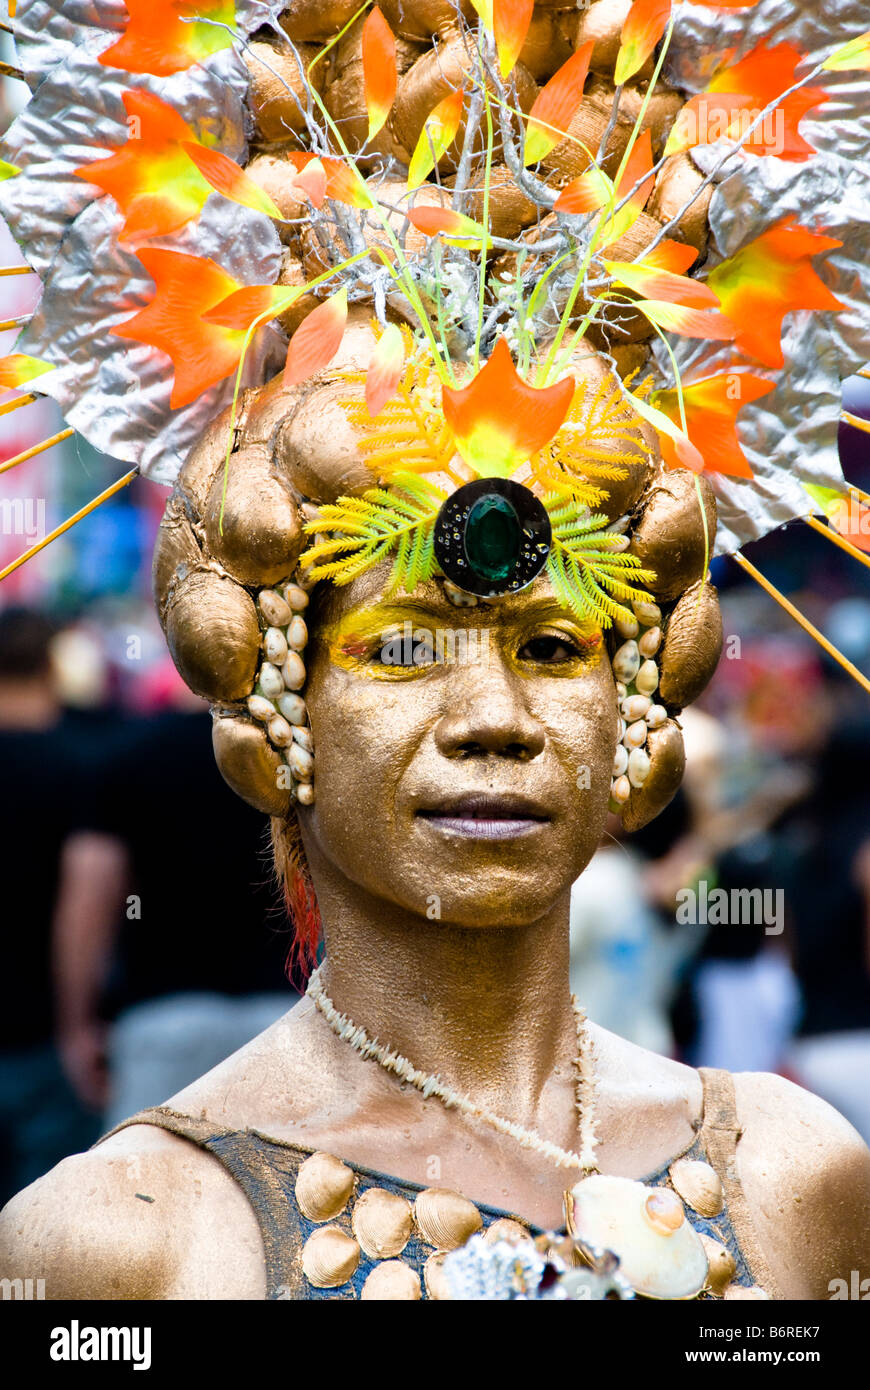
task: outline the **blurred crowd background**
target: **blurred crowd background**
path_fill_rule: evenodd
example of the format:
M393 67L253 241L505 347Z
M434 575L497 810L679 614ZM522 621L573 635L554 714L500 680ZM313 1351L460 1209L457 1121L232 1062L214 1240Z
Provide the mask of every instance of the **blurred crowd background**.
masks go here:
M166 490L138 481L0 584L0 846L3 965L0 1019L0 1202L139 1108L159 1103L259 1033L298 998L284 971L291 931L271 868L265 820L230 793L213 764L208 709L185 690L168 656L150 597L150 557ZM726 651L710 689L684 717L689 768L672 807L641 834L623 838L616 820L572 895L572 986L595 1021L635 1041L696 1065L780 1072L830 1100L870 1141L870 699L730 560L712 565L723 603ZM862 670L870 675L870 572L798 521L750 548L751 560ZM75 437L4 473L0 485L0 570L125 471ZM688 888L708 897L717 890L767 890L777 921L704 921L678 910ZM63 426L50 402L0 415L0 465ZM870 492L870 435L843 426L841 449L846 477ZM28 313L39 291L34 276L5 279L3 319ZM848 408L870 420L870 382L856 378L846 386ZM20 255L0 224L0 264L18 264ZM15 333L0 333L0 354L11 351Z

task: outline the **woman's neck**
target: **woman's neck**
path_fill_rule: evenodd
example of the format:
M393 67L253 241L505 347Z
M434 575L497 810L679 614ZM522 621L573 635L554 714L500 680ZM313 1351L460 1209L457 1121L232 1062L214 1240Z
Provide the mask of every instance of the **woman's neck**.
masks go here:
M450 1086L525 1125L539 1121L543 1089L551 1076L570 1076L578 1045L568 983L568 894L531 926L477 929L459 928L393 906L318 865L313 867L325 929L327 951L322 983L338 1011L424 1071L438 1074Z

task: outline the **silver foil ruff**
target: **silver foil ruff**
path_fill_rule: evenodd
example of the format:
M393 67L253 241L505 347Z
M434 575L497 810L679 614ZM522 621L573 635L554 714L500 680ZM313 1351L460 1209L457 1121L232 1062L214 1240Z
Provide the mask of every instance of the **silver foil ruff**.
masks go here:
M832 98L802 119L799 132L819 152L801 164L752 154L734 156L723 168L710 209L712 240L707 269L744 247L781 218L793 215L801 225L842 240L843 248L816 259L815 268L845 308L838 313L798 312L786 317L783 334L785 369L775 372L741 358L737 368L776 381L776 391L745 407L738 417L738 434L755 476L752 482L709 475L720 502L716 554L729 553L789 520L814 510L800 480L841 488L844 484L837 446L842 380L870 360L870 102L868 74L823 72L811 84L827 89ZM787 41L808 56L797 77L870 26L868 0L761 0L752 10L721 11L687 3L681 4L668 71L669 80L691 94L705 89L710 76L724 62L737 60L764 38L772 45ZM733 368L737 356L731 346L676 338L671 342L686 382ZM706 173L717 163L726 146L717 144L692 151L697 166ZM655 357L669 385L672 373L665 351L658 346Z

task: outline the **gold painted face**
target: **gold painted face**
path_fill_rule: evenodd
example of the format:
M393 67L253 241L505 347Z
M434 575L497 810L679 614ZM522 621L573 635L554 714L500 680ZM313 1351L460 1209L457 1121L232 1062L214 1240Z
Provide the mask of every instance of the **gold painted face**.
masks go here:
M521 594L469 608L455 608L436 579L419 587L412 596L384 597L387 565L342 588L330 586L314 605L305 696L317 746L317 800L302 817L303 837L347 880L401 907L442 922L478 928L531 923L547 911L586 866L601 836L607 809L616 725L614 684L603 636L560 607L545 576Z

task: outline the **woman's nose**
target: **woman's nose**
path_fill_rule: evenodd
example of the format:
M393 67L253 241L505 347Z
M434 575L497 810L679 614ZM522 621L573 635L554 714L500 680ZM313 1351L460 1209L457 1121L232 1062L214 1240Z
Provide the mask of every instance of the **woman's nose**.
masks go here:
M452 709L440 719L435 731L436 746L444 756L452 758L494 755L527 761L539 755L545 747L546 736L544 727L526 706L521 681L512 677L502 669L490 665L485 668L469 667L455 683L451 682Z

